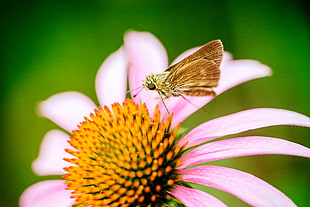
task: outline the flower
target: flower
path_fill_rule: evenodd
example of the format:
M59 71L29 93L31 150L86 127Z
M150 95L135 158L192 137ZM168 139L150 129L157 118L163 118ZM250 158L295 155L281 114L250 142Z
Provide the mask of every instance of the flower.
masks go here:
M209 194L190 187L190 183L202 184L231 193L252 206L295 206L293 202L281 192L262 180L245 172L230 168L208 165L195 166L209 161L234 157L263 154L284 154L310 158L310 149L298 144L276 138L256 136L231 138L218 141L212 141L217 138L259 128L276 125L293 125L310 127L310 119L302 114L281 109L263 108L251 109L208 121L193 129L183 137L177 140L180 122L200 107L211 101L213 97L187 97L195 106L181 98L171 97L166 104L173 117L166 112L160 100L154 99L158 94L143 90L132 100L126 100L126 77L128 72L131 93L135 94L145 76L162 72L168 65L165 50L159 41L149 33L132 31L125 35L124 46L108 57L99 70L96 80L96 91L101 107L97 107L88 97L76 92L67 92L55 95L40 104L39 111L41 115L50 119L72 134L70 139L68 134L59 130L52 130L45 135L38 158L33 162L33 170L39 175L63 175L66 180L52 180L39 182L28 188L21 196L20 203L21 207L36 206L70 206L74 204L101 206L111 202L131 202L131 206L146 205L161 206L170 202L181 202L187 206L226 206L223 202ZM230 53L225 53L221 69L221 80L215 91L219 94L236 85L249 80L270 75L270 69L255 60L232 60ZM181 55L178 60L190 53L193 49Z

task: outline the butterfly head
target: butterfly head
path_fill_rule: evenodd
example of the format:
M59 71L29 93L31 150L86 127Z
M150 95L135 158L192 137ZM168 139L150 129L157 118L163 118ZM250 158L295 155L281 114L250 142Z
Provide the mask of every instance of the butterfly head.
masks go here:
M144 88L148 89L149 90L156 90L157 88L157 83L156 85L157 79L156 81L156 76L152 75L150 75L146 77L142 84Z

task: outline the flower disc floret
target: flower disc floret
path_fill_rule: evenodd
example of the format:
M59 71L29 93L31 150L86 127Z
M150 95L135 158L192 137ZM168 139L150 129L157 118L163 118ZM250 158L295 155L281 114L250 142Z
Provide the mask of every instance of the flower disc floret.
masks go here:
M144 104L135 104L132 100L127 100L121 105L115 102L110 109L106 106L103 108L100 107L80 124L78 130L73 131L69 143L75 150L65 150L75 157L71 159L64 158L73 165L64 169L68 172L64 177L66 179L67 189L72 191L75 202L74 206L161 206L172 197L167 192L173 189L174 184L180 182L180 178L176 168L182 163L180 158L183 147L174 145L178 127L171 131L171 115L166 121L161 122L160 113L157 107L154 113L154 116L150 117L147 109Z

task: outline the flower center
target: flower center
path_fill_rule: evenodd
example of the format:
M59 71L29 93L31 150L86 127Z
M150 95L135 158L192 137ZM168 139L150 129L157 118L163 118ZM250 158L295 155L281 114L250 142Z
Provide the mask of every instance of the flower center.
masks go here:
M67 189L73 191L72 198L75 198L75 206L164 206L171 198L168 192L171 190L176 182L182 182L176 169L180 165L181 161L180 157L183 147L175 145L176 134L179 127L171 130L171 115L165 122L160 122L160 113L157 106L153 118L151 118L145 105L140 103L139 105L130 100L127 100L121 105L117 103L112 106L111 111L108 107L100 108L90 115L90 119L86 118L80 125L78 130L74 130L69 142L75 150L65 150L76 158L69 159L64 159L74 165L66 168L67 174L63 177L66 179Z

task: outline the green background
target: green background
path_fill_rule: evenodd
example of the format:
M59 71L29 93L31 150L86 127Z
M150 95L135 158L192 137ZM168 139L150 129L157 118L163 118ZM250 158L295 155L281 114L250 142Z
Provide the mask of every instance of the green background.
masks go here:
M182 124L189 129L209 119L246 109L258 107L271 107L288 109L310 115L310 96L309 92L310 62L309 58L310 52L309 9L306 5L306 1L264 1L260 0L248 1L236 0L216 1L202 0L183 1L155 0L149 1L135 0L101 0L80 1L76 0L54 1L31 0L27 1L15 0L4 3L1 7L1 101L0 109L1 123L0 153L2 158L0 176L0 206L17 206L19 195L29 186L41 180L59 177L38 177L31 171L31 162L36 158L43 135L50 129L60 128L48 120L37 116L36 111L37 104L55 93L72 90L83 92L97 102L94 87L94 81L97 70L106 57L121 46L123 42L123 34L129 29L151 32L161 40L168 52L170 61L186 49L203 44L214 39L222 39L226 51L231 51L236 59L256 59L271 67L274 73L272 77L254 80L239 86L221 95L205 107L207 113L195 113ZM259 156L229 159L212 163L244 170L264 179L286 194L299 206L310 206L309 190L310 182L310 161L304 158L276 155ZM263 135L284 138L310 147L309 128L286 126L276 126L245 133L241 135ZM236 198L226 193L207 188L207 191L217 196L230 206L248 206Z

